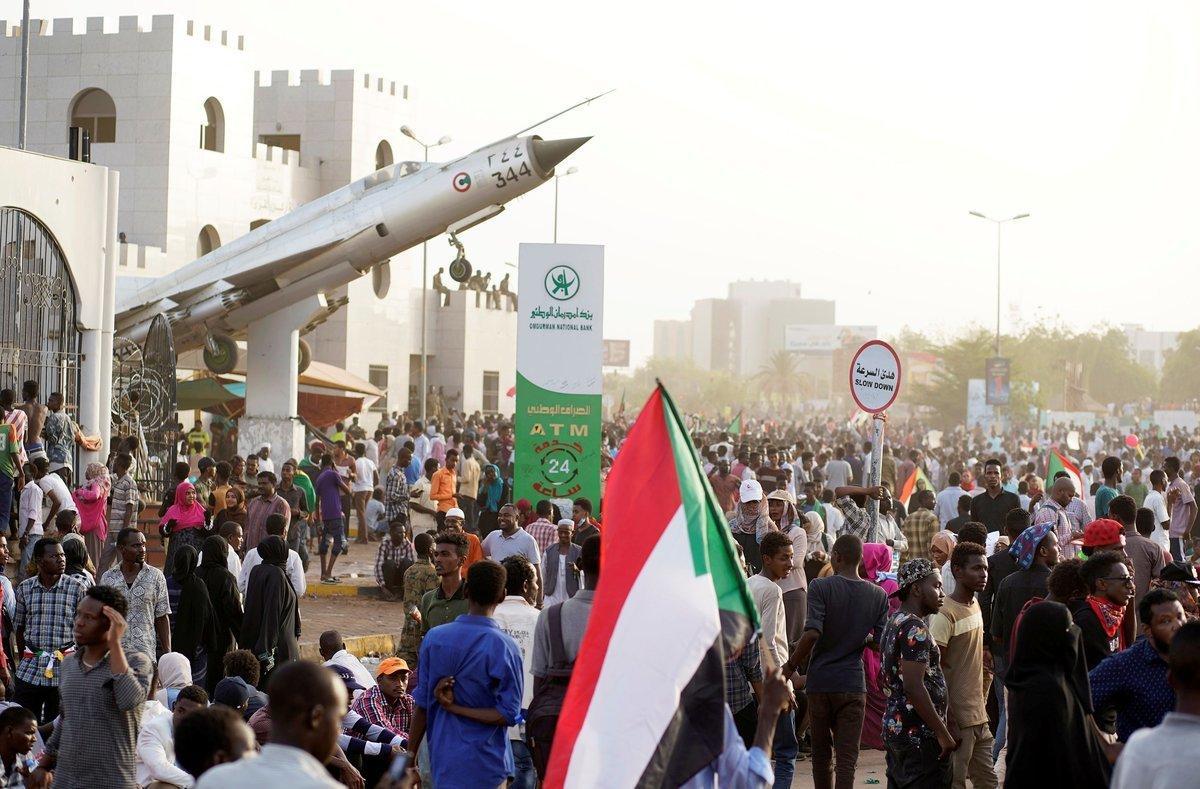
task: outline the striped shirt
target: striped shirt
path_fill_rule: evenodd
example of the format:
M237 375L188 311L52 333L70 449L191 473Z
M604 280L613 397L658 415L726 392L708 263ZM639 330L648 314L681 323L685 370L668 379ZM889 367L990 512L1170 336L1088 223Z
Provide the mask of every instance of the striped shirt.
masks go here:
M108 654L92 669L84 665L81 651L63 662L60 691L63 716L46 744L47 752L58 755L53 784L65 787L87 786L99 789L136 786L136 745L141 707L147 697L153 671L152 659L141 652L126 653L129 671L114 675Z
M137 524L139 492L135 481L131 475L127 473L115 478L110 491L110 502L109 529L118 530L125 525L124 518L128 506L132 504L132 512L130 516L128 526Z

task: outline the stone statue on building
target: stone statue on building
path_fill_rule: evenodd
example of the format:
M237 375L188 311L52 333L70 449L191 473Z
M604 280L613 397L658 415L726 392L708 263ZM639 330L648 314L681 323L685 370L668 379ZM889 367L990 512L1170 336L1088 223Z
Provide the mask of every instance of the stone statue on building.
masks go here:
M450 302L450 290L446 287L442 281L442 275L445 268L439 268L433 278L432 287L434 291L445 298L441 306L449 306Z

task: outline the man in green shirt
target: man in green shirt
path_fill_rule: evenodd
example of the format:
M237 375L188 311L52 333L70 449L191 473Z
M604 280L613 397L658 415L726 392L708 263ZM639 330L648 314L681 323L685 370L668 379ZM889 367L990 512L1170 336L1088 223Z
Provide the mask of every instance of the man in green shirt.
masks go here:
M468 602L465 592L465 581L463 577L463 566L469 550L469 544L463 532L444 531L436 534L433 561L439 580L438 587L424 594L421 600L420 613L423 635L436 626L452 621L459 616L468 612Z
M1132 498L1138 508L1142 507L1145 500L1149 493L1149 489L1142 481L1142 471L1140 467L1135 466L1131 472L1131 481L1124 486L1123 492Z

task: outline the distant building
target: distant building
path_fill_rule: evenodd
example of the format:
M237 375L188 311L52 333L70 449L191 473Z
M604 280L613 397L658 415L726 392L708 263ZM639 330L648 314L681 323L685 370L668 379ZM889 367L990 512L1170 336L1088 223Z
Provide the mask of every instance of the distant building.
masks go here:
M661 358L680 360L692 360L692 325L690 320L654 320L654 355Z
M420 150L399 131L411 118L408 86L355 70L257 73L252 67L242 36L163 14L144 25L137 17L89 18L81 31L72 19L31 20L28 141L29 150L66 157L69 127L86 129L91 139L91 161L120 172L118 277L158 277L299 206L404 158ZM445 306L436 293L393 284L387 265L325 297L332 303L344 303L305 336L316 360L342 367L388 392L371 411L414 411L419 395L421 298L428 301L428 382L449 409L513 411L514 401L506 395L515 381L516 311L463 293ZM19 28L0 20L0 145L17 145ZM431 277L445 256L431 260Z
M1138 324L1125 324L1122 328L1124 333L1128 340L1135 359L1140 364L1153 370L1161 374L1167 353L1175 349L1178 345L1180 332L1148 331Z
M821 398L828 397L838 376L834 375L835 360L845 355L848 345L857 345L875 335L875 327L841 327L836 324L835 301L803 298L800 283L779 280L749 281L730 282L727 297L702 299L694 303L688 320L661 320L655 322L654 355L672 358L690 358L699 368L742 376L754 375L764 368L773 354L785 350L797 354L799 371L808 378L808 389ZM684 352L690 339L690 355Z

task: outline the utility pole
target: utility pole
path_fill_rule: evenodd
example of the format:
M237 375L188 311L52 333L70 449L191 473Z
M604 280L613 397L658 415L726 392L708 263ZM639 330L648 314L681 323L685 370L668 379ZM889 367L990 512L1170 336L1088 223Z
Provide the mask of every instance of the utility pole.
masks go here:
M18 148L22 150L27 148L28 83L30 30L30 0L24 0L21 29L21 49L19 95Z

